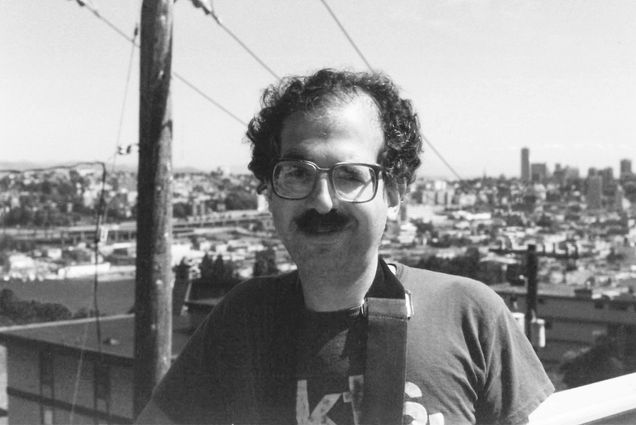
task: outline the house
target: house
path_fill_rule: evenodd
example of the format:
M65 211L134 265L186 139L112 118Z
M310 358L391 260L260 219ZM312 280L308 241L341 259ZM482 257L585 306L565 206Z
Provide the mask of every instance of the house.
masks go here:
M122 315L99 318L102 345L97 343L97 323L95 318L58 322L53 322L6 328L0 332L0 342L6 349L6 366L7 373L6 392L8 396L8 422L18 424L95 423L124 424L132 423L133 413L134 315ZM191 333L190 319L185 316L174 316L172 354L173 360L183 348Z
M8 395L8 422L15 424L93 423L128 424L133 422L134 316L130 314L115 316L94 318L33 324L0 329L0 345L5 346L7 381L0 376L0 392ZM194 329L189 315L175 314L173 318L172 339L172 359L174 360L184 347ZM188 291L188 266L177 269L173 291L173 312L180 313Z
M608 336L616 339L619 350L617 354L621 357L636 357L636 298L631 294L619 295L583 288L576 290L573 285L550 284L539 284L537 303L537 317L545 320L545 333L546 343L544 348L538 348L537 353L545 364L556 364L561 362L565 353L591 347L600 336ZM526 312L526 288L507 284L490 285L504 300L512 311Z

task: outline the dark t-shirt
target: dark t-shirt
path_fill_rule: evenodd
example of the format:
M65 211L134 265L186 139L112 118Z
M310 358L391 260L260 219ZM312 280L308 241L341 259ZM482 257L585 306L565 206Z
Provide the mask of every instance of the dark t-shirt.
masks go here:
M327 417L337 425L354 423L354 417L359 416L359 403L354 402L356 395L361 395L362 391L361 385L365 366L366 322L359 307L350 310L331 312L314 312L306 310L302 312L297 335L296 382L296 410L297 422L302 423L303 418L314 418L316 423L319 418Z
M155 392L153 399L166 415L180 423L282 423L299 424L326 423L343 424L358 423L361 390L364 385L365 319L358 312L312 313L305 310L297 274L291 273L280 277L253 279L236 287L212 313L195 334ZM382 261L370 292L374 296L392 297L398 284L412 292L414 314L408 325L407 360L404 413L406 419L431 424L486 423L521 423L554 390L526 337L522 334L501 298L485 285L469 279L411 268L398 264L395 277Z

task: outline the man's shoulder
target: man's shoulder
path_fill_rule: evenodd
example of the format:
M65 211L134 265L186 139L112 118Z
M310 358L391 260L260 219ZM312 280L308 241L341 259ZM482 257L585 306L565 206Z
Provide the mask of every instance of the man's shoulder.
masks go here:
M481 282L467 277L412 267L396 262L392 262L396 268L396 275L398 278L407 289L414 289L421 287L428 289L440 288L458 290L456 289L464 290L466 289L471 290L493 292L488 286Z
M415 299L425 298L431 302L446 302L451 301L455 305L461 305L491 308L495 307L500 308L503 304L502 299L487 285L479 281L466 277L411 267L395 262L397 269L396 275L405 288L410 291Z

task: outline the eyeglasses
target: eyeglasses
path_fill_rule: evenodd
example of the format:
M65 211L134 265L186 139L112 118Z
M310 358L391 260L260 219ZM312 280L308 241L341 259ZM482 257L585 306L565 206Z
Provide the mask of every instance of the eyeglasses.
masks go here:
M329 168L323 168L310 161L302 160L280 160L274 167L272 175L272 185L274 193L279 197L290 200L300 200L308 197L314 190L320 174L327 173L331 185L338 199L348 202L357 203L362 203L370 201L375 197L378 186L378 181L381 175L382 167L374 164L340 162Z

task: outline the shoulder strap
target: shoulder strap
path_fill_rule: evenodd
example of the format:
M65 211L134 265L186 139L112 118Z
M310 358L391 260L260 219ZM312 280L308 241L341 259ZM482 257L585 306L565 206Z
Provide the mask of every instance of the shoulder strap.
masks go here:
M405 297L401 299L397 298L366 298L365 306L368 322L368 328L362 418L361 423L383 425L401 425L403 413L406 360L407 322L413 312L409 293L405 290Z

